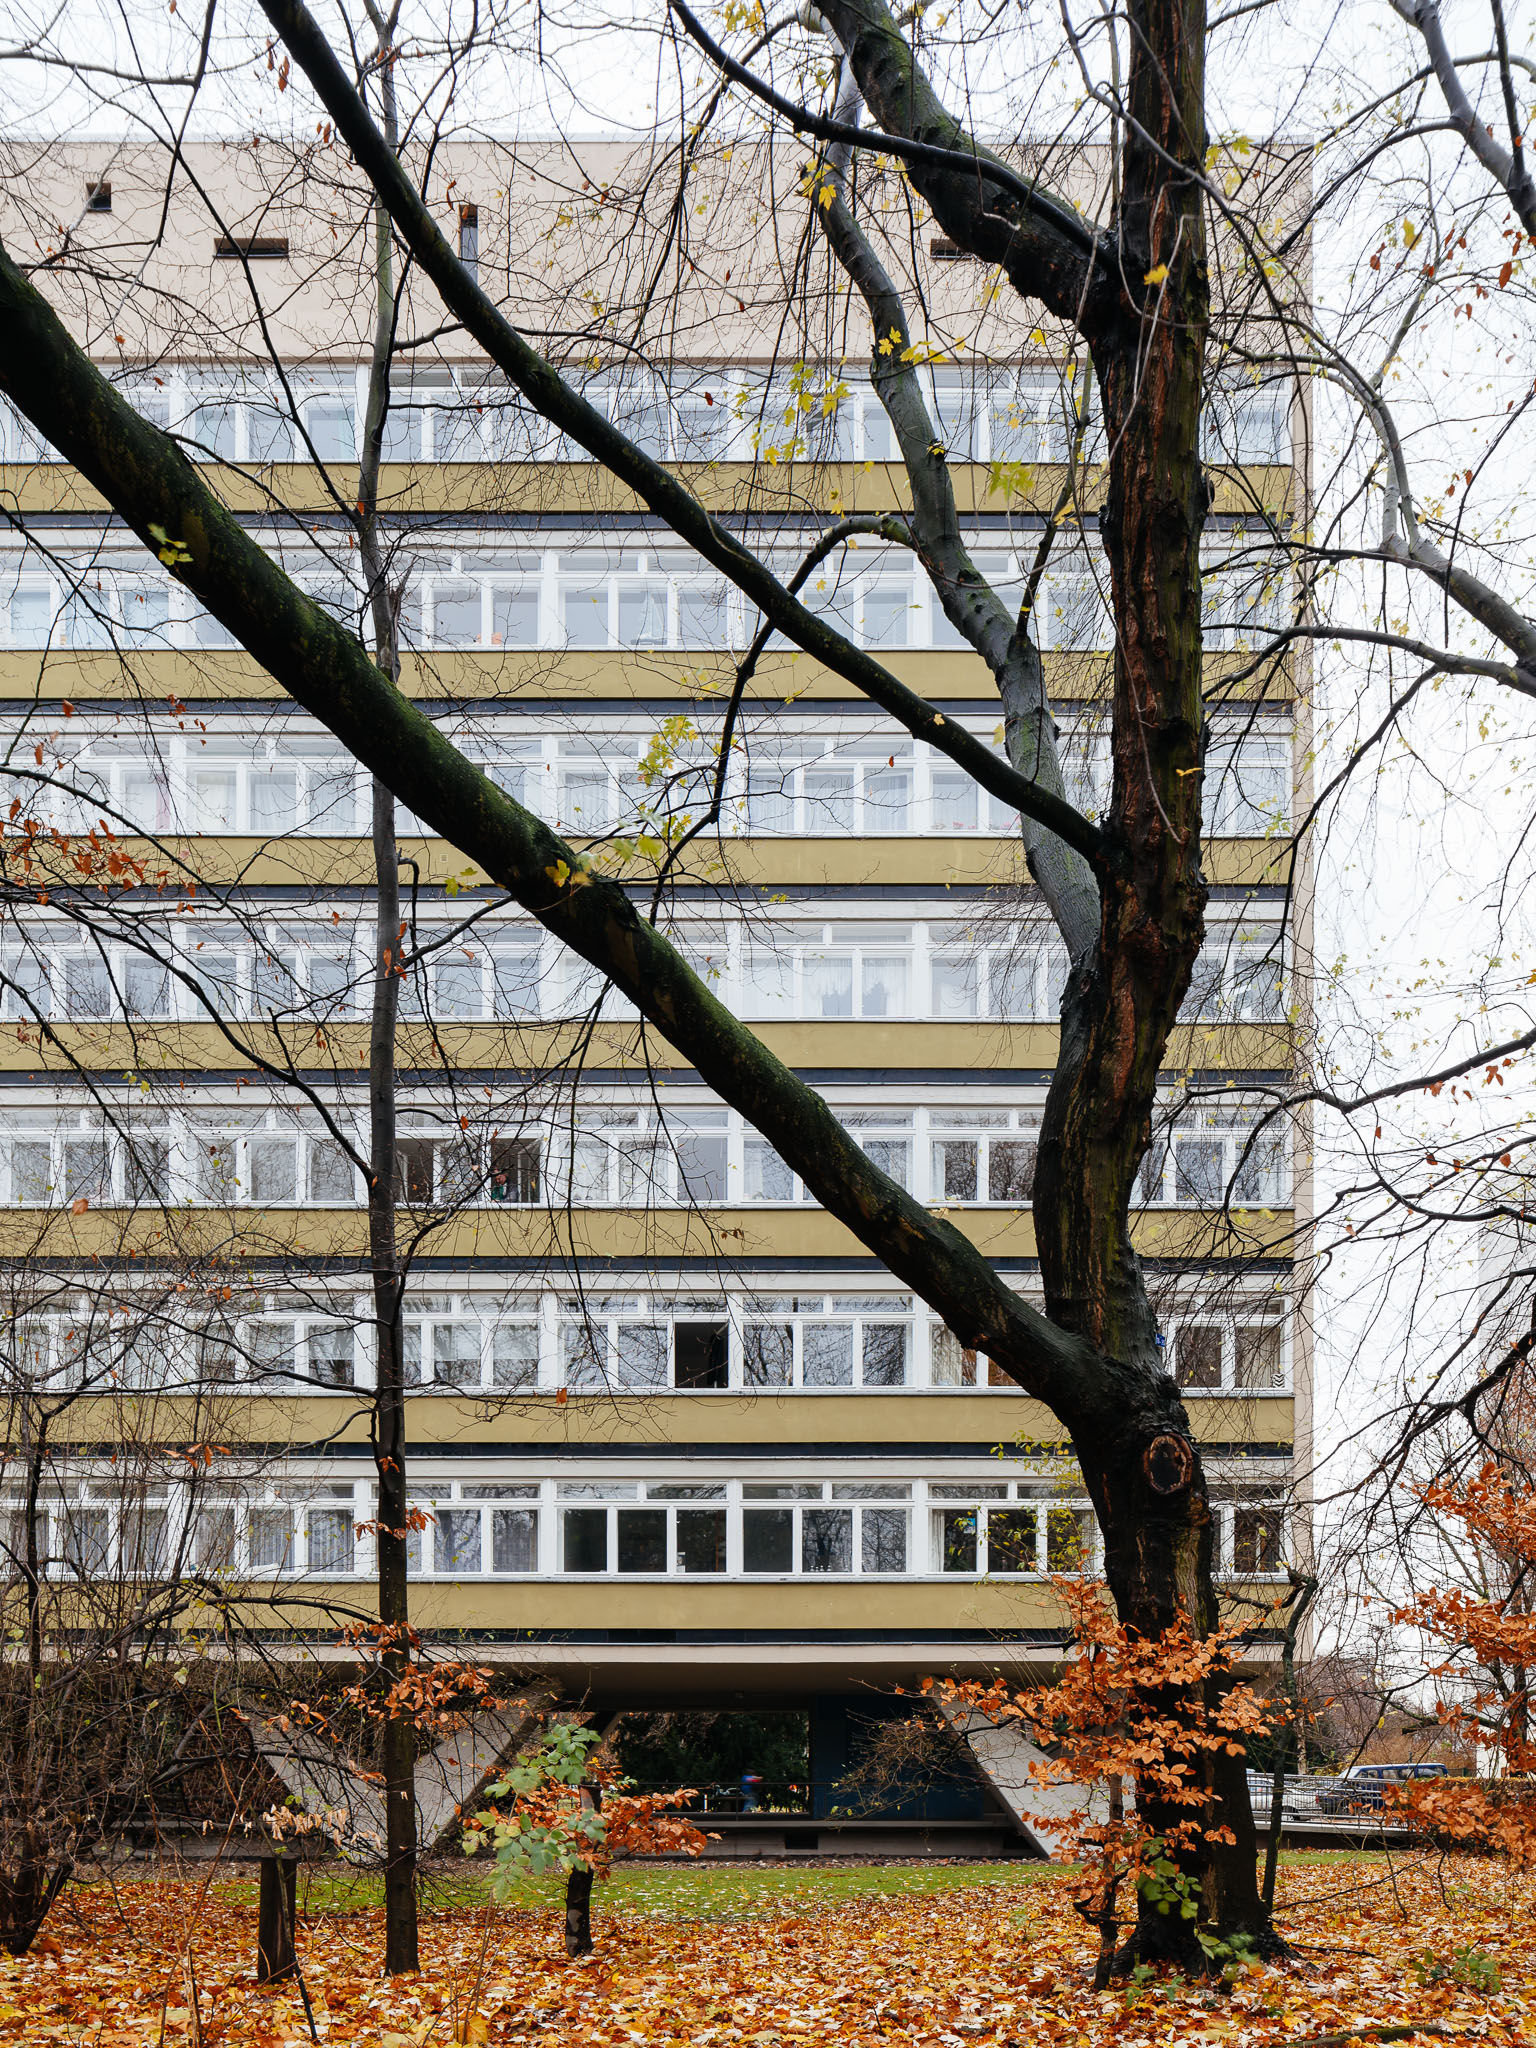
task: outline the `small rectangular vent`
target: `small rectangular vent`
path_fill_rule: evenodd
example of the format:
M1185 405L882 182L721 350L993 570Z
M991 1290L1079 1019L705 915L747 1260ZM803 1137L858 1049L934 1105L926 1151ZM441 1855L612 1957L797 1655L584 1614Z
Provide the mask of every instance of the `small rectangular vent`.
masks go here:
M288 258L290 251L288 236L264 236L236 237L220 236L215 239L214 254L216 259L279 260Z
M819 1834L816 1830L796 1829L786 1829L784 1836L785 1853L805 1852L814 1853L819 1850Z

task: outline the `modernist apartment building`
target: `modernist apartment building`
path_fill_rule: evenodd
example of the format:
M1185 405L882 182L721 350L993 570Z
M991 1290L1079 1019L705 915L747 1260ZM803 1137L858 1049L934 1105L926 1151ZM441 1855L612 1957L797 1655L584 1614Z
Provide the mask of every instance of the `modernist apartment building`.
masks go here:
M400 1147L408 1291L417 1623L609 1704L781 1702L1048 1659L1060 1638L1046 1572L1093 1568L1094 1523L1048 1416L972 1354L826 1213L758 1135L455 851L407 818ZM273 1640L316 1629L299 1596L367 1611L373 1474L362 1402L373 1369L362 1182L336 1134L362 1131L372 899L367 780L13 417L0 476L19 517L0 545L0 696L21 812L76 835L103 821L140 867L126 892L54 885L8 915L0 1065L0 1202L12 1371L83 1396L55 1425L53 1570L115 1572L176 1553L269 1599ZM718 815L667 882L661 915L721 991L919 1199L950 1214L1026 1297L1038 1287L1030 1207L1036 1130L1054 1056L1062 963L1021 862L1016 818L804 655L770 645L745 702ZM496 781L649 888L644 844L708 807L732 669L754 626L739 598L570 447L553 440L451 337L396 372L383 498L402 595L405 683ZM1167 1073L1170 1116L1144 1172L1138 1234L1158 1291L1166 1344L1215 1476L1222 1571L1246 1587L1281 1576L1310 1428L1307 1345L1291 1287L1308 1167L1276 1136L1243 1154L1261 1087L1290 1071L1306 882L1278 855L1299 783L1291 689L1272 674L1216 705L1208 808L1211 941ZM254 281L286 358L284 389L243 307L219 348L136 326L108 366L143 411L187 439L214 485L322 601L355 613L358 587L329 480L354 481L370 316L327 295L301 219L248 261L182 196L168 239L189 288L237 309ZM857 358L814 366L813 388L843 396L808 413L743 323L664 374L588 363L586 388L791 568L833 508L897 506L903 482ZM978 562L1005 588L1022 586L1066 455L1059 368L1001 314L984 356L928 371ZM1301 423L1288 389L1251 388L1213 417L1209 664L1215 677L1239 666L1277 599L1245 555L1257 518L1299 504ZM811 596L949 716L997 745L996 694L907 556L866 539L818 574ZM1103 800L1098 690L1109 633L1091 523L1060 538L1047 577L1046 659L1080 798ZM52 164L61 189L111 182L79 233L130 246L159 190L141 157L80 147ZM458 171L483 274L499 275L493 164ZM210 1465L128 1464L124 1442L221 1445ZM258 172L203 163L249 224ZM988 493L996 462L1037 472L1022 498Z

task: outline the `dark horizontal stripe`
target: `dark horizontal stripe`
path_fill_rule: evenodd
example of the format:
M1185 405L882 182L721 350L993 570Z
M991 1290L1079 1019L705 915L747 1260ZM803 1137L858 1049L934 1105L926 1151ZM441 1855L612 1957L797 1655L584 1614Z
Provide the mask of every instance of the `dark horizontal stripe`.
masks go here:
M967 901L989 902L1008 889L1035 906L1041 899L1027 879L959 884L935 880L909 883L799 882L776 887L771 881L733 884L728 898L716 883L676 883L669 893L681 902L738 903L780 911L786 923L795 919L798 904L901 902L942 903L951 907L941 923L962 922ZM222 905L311 905L321 896L337 902L371 902L371 887L363 883L332 883L322 878L311 884L230 884L216 897L205 897L208 915L217 916ZM1208 898L1213 902L1283 902L1289 893L1284 883L1211 884ZM52 906L99 902L99 884L49 887ZM451 900L457 904L502 901L506 893L490 885L461 888ZM115 892L115 903L164 901L163 891L148 886ZM993 1027L1009 1022L1003 1019L913 1019L880 1020L898 1022L964 1022ZM643 883L622 883L635 902L649 905L650 888ZM303 834L264 841L269 846L319 844ZM423 883L417 896L435 903L442 891ZM256 834L223 835L209 839L261 838ZM877 849L879 842L854 838L851 842ZM368 842L354 834L360 851Z
M652 514L604 509L498 510L479 506L459 513L448 508L389 509L388 523L401 529L424 528L449 535L483 530L524 532L551 529L599 532L665 533L668 522ZM280 529L302 535L323 528L351 533L353 526L347 515L322 506L309 510L273 505L259 511L230 509L229 516L248 530ZM721 526L739 533L757 532L775 537L801 531L819 537L825 520L813 512L747 513L719 510L713 515ZM14 508L9 515L16 526L91 531L132 532L118 513ZM976 511L960 514L961 528L1006 533L1022 530L1044 532L1049 514ZM1248 515L1212 511L1204 520L1205 531L1242 531L1252 523ZM35 474L75 475L68 463L21 464ZM444 465L494 473L495 463ZM209 463L196 465L201 473L214 477L224 465ZM440 467L433 461L409 465L430 472ZM310 470L310 464L277 465L297 471ZM595 466L589 462L563 466L586 470Z
M974 1087L1049 1087L1055 1070L1043 1068L1003 1069L998 1068L888 1067L793 1068L798 1077L812 1086L934 1085ZM1285 1069L1217 1070L1180 1070L1159 1075L1160 1085L1218 1086L1224 1089L1283 1086L1293 1078ZM549 1077L546 1068L454 1066L455 1082L522 1089ZM229 1086L258 1079L250 1069L160 1066L155 1071L168 1084L189 1082L205 1087ZM584 1085L640 1084L645 1078L642 1068L585 1067L580 1078ZM365 1069L294 1067L288 1072L303 1083L349 1085L349 1076L365 1079ZM73 1077L75 1069L43 1069L32 1073L0 1072L0 1088L33 1088L60 1081L66 1071ZM400 1067L397 1078L402 1087L442 1085L442 1067L424 1069ZM695 1069L667 1068L669 1086L704 1085ZM121 1079L119 1069L78 1070L107 1082Z
M551 1275L550 1286L578 1267L583 1274L694 1274L739 1276L755 1274L828 1276L843 1273L859 1276L888 1275L889 1269L877 1258L852 1255L844 1258L742 1257L724 1253L663 1259L652 1253L625 1257L588 1254L574 1260L557 1251L548 1254L519 1256L439 1255L413 1257L412 1272L433 1274L490 1273ZM215 1252L209 1256L243 1272L303 1276L318 1281L368 1272L367 1254L322 1255L251 1254L242 1249L239 1254ZM1170 1275L1209 1274L1230 1278L1234 1272L1285 1275L1297 1264L1293 1258L1249 1258L1237 1251L1227 1258L1146 1258L1141 1262L1146 1271ZM92 1259L92 1272L151 1271L166 1263L180 1263L177 1256L144 1254L131 1259L107 1255ZM62 1273L78 1271L81 1259L28 1254L21 1263L30 1269ZM1038 1274L1037 1257L993 1257L989 1264L1000 1273ZM0 1257L0 1271L14 1270L18 1262ZM911 1288L895 1282L895 1291L911 1293Z
M749 1442L709 1442L535 1443L511 1441L473 1444L407 1440L406 1453L411 1460L470 1462L495 1458L534 1460L622 1460L631 1464L686 1459L759 1462L779 1459L861 1461L893 1469L923 1458L975 1458L1002 1472L1010 1469L1010 1460L999 1456L995 1438L882 1444L863 1438L851 1442L813 1439L781 1443ZM316 1458L373 1463L368 1444L317 1439L308 1443L243 1441L239 1447L241 1454L269 1458ZM1200 1443L1202 1458L1290 1459L1295 1447L1286 1441ZM70 1457L108 1457L122 1448L117 1444L69 1445ZM1037 1454L1020 1452L1017 1463L1033 1465ZM787 1396L782 1391L761 1397L780 1401Z

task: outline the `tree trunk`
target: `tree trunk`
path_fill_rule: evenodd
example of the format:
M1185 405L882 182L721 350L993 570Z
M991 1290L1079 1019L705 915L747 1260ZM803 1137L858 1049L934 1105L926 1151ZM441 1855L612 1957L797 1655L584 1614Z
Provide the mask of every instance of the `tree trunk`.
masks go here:
M411 1663L402 1292L397 1233L396 1054L402 928L395 801L387 786L375 779L372 788L372 834L375 874L375 949L369 1080L370 1134L369 1240L377 1358L373 1432L378 1487L377 1590L385 1684L394 1689ZM358 536L378 666L395 682L399 673L398 617L379 531L378 486L394 338L395 304L391 226L384 208L374 206L375 320L358 491ZM416 1889L417 1833L415 1790L416 1730L409 1714L392 1707L380 1731L386 1826L385 1897L387 1974L401 1974L420 1969ZM385 134L391 148L398 149L398 122L393 79L392 23L369 6L380 39L378 71Z
M584 1863L571 1868L567 1879L565 1917L565 1942L567 1955L572 1958L591 1953L594 1947L591 1929L591 1900L594 1878L593 1870Z
M1209 303L1204 230L1203 6L1200 0L1143 0L1129 68L1120 214L1123 302L1091 337L1109 452L1103 527L1117 626L1113 681L1113 786L1099 944L1091 965L1072 976L1065 999L1059 1059L1043 1122L1034 1208L1048 1315L1095 1345L1120 1379L1120 1399L1108 1410L1098 1389L1089 1412L1066 1417L1104 1535L1106 1576L1124 1626L1153 1639L1183 1616L1202 1633L1218 1625L1212 1513L1187 1414L1158 1347L1156 1322L1128 1225L1137 1172L1148 1145L1159 1074L1203 937L1206 888L1199 864L1204 733L1200 549L1209 491L1199 454L1204 349ZM1255 1838L1243 1757L1205 1759L1211 1811L1234 1840L1201 1842L1179 1855L1211 1929L1269 1942L1269 1918L1257 1885ZM1136 1931L1119 1960L1207 1966L1193 1924L1144 1891ZM1177 1820L1142 1787L1142 1811L1157 1832Z
M399 982L399 892L393 797L376 781L373 792L377 946L370 1055L370 1139L369 1238L376 1338L376 1384L372 1421L379 1494L377 1520L377 1587L383 1676L387 1687L395 1688L410 1666L410 1645L402 1293L395 1228L396 1177L395 1033ZM409 1713L392 1704L382 1723L381 1743L386 1825L385 1897L387 1973L396 1974L420 1969L416 1901L415 1727Z
M259 1862L258 1940L256 1978L259 1983L279 1982L298 1975L293 1936L296 1918L296 1863L290 1858L267 1854Z

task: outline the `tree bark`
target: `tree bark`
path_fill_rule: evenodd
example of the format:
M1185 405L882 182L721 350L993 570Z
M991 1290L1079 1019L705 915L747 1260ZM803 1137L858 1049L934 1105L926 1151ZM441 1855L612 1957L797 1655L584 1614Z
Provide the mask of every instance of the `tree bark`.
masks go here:
M565 1942L567 1955L572 1958L591 1953L594 1947L591 1928L591 1902L594 1874L589 1866L580 1863L571 1869L567 1877L565 1915Z
M296 1864L294 1859L273 1854L260 1858L256 1982L261 1983L280 1982L297 1975L297 1967L293 1936L296 1913Z

